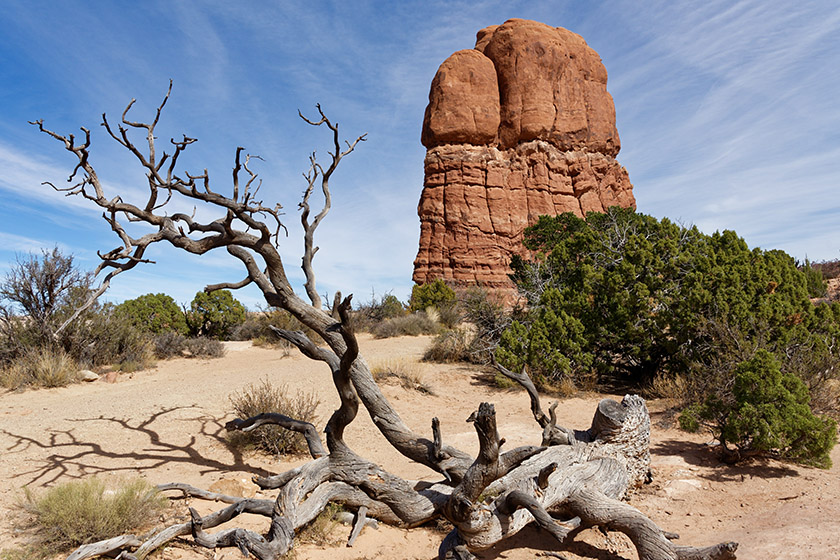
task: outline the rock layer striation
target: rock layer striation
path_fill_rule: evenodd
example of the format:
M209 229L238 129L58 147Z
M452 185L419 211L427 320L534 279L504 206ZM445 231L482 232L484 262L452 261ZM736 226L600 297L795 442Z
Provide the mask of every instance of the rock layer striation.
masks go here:
M420 244L414 271L414 282L423 283L441 278L456 286L481 285L509 299L516 291L509 278L512 254L526 254L522 244L523 230L541 215L554 215L569 211L581 216L590 211L602 211L611 206L636 207L627 171L614 159L620 148L613 101L606 88L607 74L598 54L579 36L567 30L531 21L514 19L479 31L475 49L455 52L440 67L432 83L421 138L426 150L424 187L418 208L421 224Z

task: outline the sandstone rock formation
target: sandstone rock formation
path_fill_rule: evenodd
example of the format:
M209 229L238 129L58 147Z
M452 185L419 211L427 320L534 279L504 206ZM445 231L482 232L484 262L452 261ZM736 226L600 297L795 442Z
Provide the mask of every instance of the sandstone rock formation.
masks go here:
M598 54L573 32L532 21L513 19L479 31L475 49L456 52L441 64L431 86L421 139L426 148L424 188L418 208L421 224L420 248L415 262L414 281L421 284L440 277L454 285L482 285L509 298L516 292L508 277L510 256L525 252L521 245L523 230L541 215L570 211L582 216L589 211L602 211L610 206L636 207L627 171L614 159L620 148L613 101L606 89L607 74Z

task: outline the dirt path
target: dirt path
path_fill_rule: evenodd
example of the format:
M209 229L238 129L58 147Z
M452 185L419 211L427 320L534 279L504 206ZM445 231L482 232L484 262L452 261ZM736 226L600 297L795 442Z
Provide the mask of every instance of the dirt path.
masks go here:
M25 484L34 489L85 475L141 475L153 483L181 481L205 488L220 484L257 490L249 481L252 475L281 471L306 459L280 463L264 456L235 454L225 445L223 425L230 417L229 394L267 377L277 384L320 395L320 427L338 403L327 368L295 354L284 357L281 351L251 347L249 343L229 343L226 357L216 360L170 360L151 370L121 376L114 385L100 381L67 388L0 394L0 548L14 545L19 534L14 530L15 505ZM840 556L840 449L833 453L835 466L830 472L767 461L742 467L720 467L701 436L692 436L661 425L663 404L649 403L655 419L651 445L655 482L632 497L632 502L667 530L681 534L683 544L701 545L726 540L740 541L739 559L791 558L837 560ZM527 396L523 392L493 390L476 370L462 366L417 363L429 340L427 336L377 340L361 338L362 353L370 364L393 360L407 361L436 393L430 396L387 383L383 390L411 428L429 435L431 417L439 416L445 441L474 453L478 445L467 417L483 399L496 403L500 433L512 446L537 443L540 434L529 412ZM382 526L377 530L365 529L353 549L340 544L350 530L339 526L334 532L336 546L305 544L297 549L297 558L334 560L384 557L431 560L444 533L426 528L405 531ZM437 480L439 475L391 450L363 411L347 432L347 442L362 455L409 479ZM565 558L635 559L624 536L589 531ZM536 530L528 530L498 550L485 551L482 558L530 559L553 544ZM558 409L562 425L587 428L600 394L565 400ZM239 552L229 549L212 553L177 544L158 553L158 559L241 559ZM262 519L241 519L259 530L266 525ZM203 513L218 505L194 502Z

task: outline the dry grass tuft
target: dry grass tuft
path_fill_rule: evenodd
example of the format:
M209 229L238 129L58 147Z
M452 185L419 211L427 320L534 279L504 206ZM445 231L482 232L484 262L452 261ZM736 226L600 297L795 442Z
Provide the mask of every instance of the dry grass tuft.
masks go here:
M53 554L58 550L67 550L84 544L117 536L147 527L168 504L168 500L143 479L116 479L108 483L96 477L58 485L38 494L26 488L26 510L30 512L37 530L36 534L37 544L30 544L26 551L37 554L43 549Z
M371 372L375 380L379 382L387 382L391 380L397 380L400 385L407 389L430 395L435 394L431 387L424 381L418 364L404 359L389 359L374 364L371 368Z
M286 385L275 386L267 379L263 379L260 383L248 385L244 390L231 395L230 400L236 415L240 418L245 419L261 413L279 413L301 421L315 423L317 408L320 402L316 394L298 391L293 396ZM236 448L253 448L274 455L308 453L308 447L303 436L275 425L266 425L249 432L233 431L228 436L230 445Z
M45 349L30 349L18 359L0 371L0 386L16 390L28 387L62 387L78 381L79 366L69 355L60 350Z
M470 360L472 347L473 335L468 328L462 327L445 330L436 336L424 354L423 360L438 363L466 362Z

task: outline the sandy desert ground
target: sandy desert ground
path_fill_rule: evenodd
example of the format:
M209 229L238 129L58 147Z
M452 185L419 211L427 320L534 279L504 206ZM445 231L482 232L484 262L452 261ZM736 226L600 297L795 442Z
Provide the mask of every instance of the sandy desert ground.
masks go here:
M86 475L141 475L153 483L180 481L206 488L255 492L250 476L280 471L306 460L300 457L280 464L268 456L235 454L225 445L223 425L231 418L229 394L266 377L291 389L317 392L321 399L319 424L323 425L338 401L326 368L295 353L284 357L282 351L251 347L249 343L229 343L226 357L215 360L178 359L159 363L154 369L121 376L113 384L100 381L56 389L0 394L0 548L15 546L21 536L15 525L20 515L17 506L25 484L35 489ZM666 402L648 402L653 416L652 445L653 483L632 495L631 502L667 530L681 534L682 544L702 545L729 540L739 541L739 559L788 558L838 560L840 552L840 446L833 451L834 468L827 471L767 461L735 467L719 465L707 444L708 436L680 433L666 413ZM439 416L446 441L474 453L477 448L475 434L465 420L483 399L496 404L500 432L510 446L538 443L539 431L529 412L527 395L521 391L494 389L480 371L463 365L420 364L416 366L435 393L431 396L388 383L383 390L413 430L430 434L430 419ZM301 544L296 550L297 559L353 560L366 558L433 559L444 533L431 527L407 531L383 526L365 529L352 549L343 546L350 529L339 525L333 532L334 545ZM438 480L437 474L405 459L390 448L363 412L349 429L346 440L360 454L409 479ZM636 557L624 535L589 530L562 557L569 559L632 560ZM361 337L362 352L369 364L397 359L418 362L430 338L410 337L381 340ZM501 546L482 553L480 558L524 560L553 549L552 540L530 528ZM563 426L587 428L596 404L603 395L589 394L564 400L558 409ZM160 560L242 559L238 550L201 551L185 543L174 543L155 554ZM258 529L267 526L263 519L240 518L238 524ZM204 514L221 505L190 500Z

